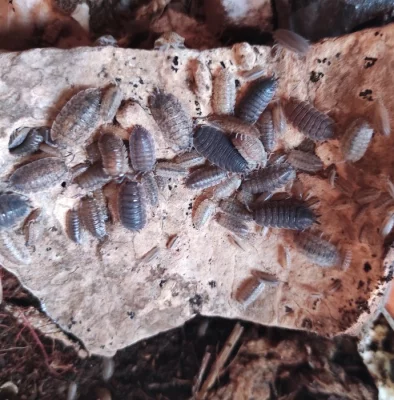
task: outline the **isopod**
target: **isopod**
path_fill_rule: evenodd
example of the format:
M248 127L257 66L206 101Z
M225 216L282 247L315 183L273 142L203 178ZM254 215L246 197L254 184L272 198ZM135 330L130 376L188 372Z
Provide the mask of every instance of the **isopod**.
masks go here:
M230 196L240 187L241 183L241 179L239 176L235 175L229 178L228 178L219 184L215 187L213 193L213 197L216 199L221 199L226 198Z
M341 140L341 146L344 157L346 161L352 162L356 162L360 160L365 154L370 143L373 135L373 130L366 119L362 118L358 118L350 124Z
M274 131L280 137L286 128L286 118L285 116L283 107L280 100L276 100L273 104L271 108Z
M251 124L256 123L262 113L272 99L276 91L278 84L276 79L272 77L268 77L251 83L244 96L241 100L236 111L236 116L245 121Z
M385 136L389 136L391 132L390 122L390 118L389 113L382 100L378 99L375 103L374 123L374 127L376 131L384 135Z
M229 115L212 115L208 117L208 122L212 125L224 131L229 133L233 133L239 135L248 135L257 138L260 136L260 133L256 126L251 125L240 119L236 117Z
M334 121L329 117L319 111L306 101L300 101L294 98L290 98L284 108L287 119L294 127L311 139L317 141L321 141L334 138Z
M242 185L242 189L251 193L254 194L265 192L271 192L282 187L294 179L296 175L294 168L290 165L286 163L278 164L271 165L257 172L251 176L250 180L245 181Z
M338 250L335 245L334 245L320 237L308 232L298 232L295 236L295 243L298 249L304 254L309 257L311 261L323 267L330 267L338 265L340 262L340 255Z
M245 309L251 304L256 301L263 291L266 285L276 285L278 282L277 278L273 275L257 270L253 270L251 276L244 280L241 284L236 291L235 298Z
M128 164L127 151L125 146L121 138L112 133L109 129L108 133L104 127L101 134L98 144L101 155L102 161L102 165L104 172L108 175L112 177L119 177L123 176L126 172L128 168Z
M94 198L85 197L80 201L79 208L79 216L83 226L86 228L91 235L99 239L103 239L107 234L106 232L105 219L101 209Z
M96 88L92 88L80 91L71 98L60 111L53 123L51 131L52 138L55 140L60 139L65 142L66 145L73 146L76 144L84 144L84 143L96 129L99 123L101 95L102 95L101 90Z
M71 209L67 211L66 216L66 224L65 222L67 236L74 242L78 244L82 243L81 242L81 223L79 214L77 209Z
M288 248L281 244L279 244L277 250L279 251L278 252L277 256L278 262L282 268L287 269L289 269L291 265L291 256Z
M185 184L187 188L194 189L205 189L216 185L220 183L227 178L227 172L220 169L220 168L213 166L203 167L191 173L186 180Z
M68 171L65 163L61 159L53 157L49 157L34 161L17 168L9 179L11 186L20 191L26 193L32 193L47 190L55 186L60 183L62 179L66 178Z
M97 162L92 165L86 170L75 178L74 181L80 188L90 191L93 191L102 187L112 179L103 169L101 162Z
M231 139L233 144L241 155L248 163L250 169L258 167L264 167L267 162L267 154L262 143L258 138L247 135L237 135Z
M41 209L34 209L29 215L24 222L23 226L23 230L25 238L25 244L27 247L31 247L35 248L35 244L40 236L42 232L42 227L40 223L41 219Z
M214 127L204 125L199 127L198 127L194 134L194 146L197 151L212 163L227 171L236 172L245 172L248 167L248 163L239 153L235 148L228 137Z
M250 231L248 227L243 221L236 217L223 213L217 213L215 217L216 222L223 227L238 236L242 238L246 238L250 235Z
M92 164L88 161L80 163L79 163L73 166L69 169L71 177L73 179L81 174L87 170L91 165Z
M153 207L157 206L159 202L159 189L154 175L151 171L150 173L144 174L141 179L141 182L144 188L144 189L148 203Z
M101 160L101 154L99 148L98 141L94 141L85 147L85 149L87 156L88 160L92 163L94 163Z
M299 150L305 152L311 153L315 153L316 147L316 143L312 140L309 138L305 138L296 148L296 150Z
M192 218L192 222L195 228L199 230L200 229L205 225L215 212L215 203L214 203L209 199L204 199L198 206L193 214Z
M156 165L155 172L157 176L165 178L177 178L184 177L188 175L188 169L176 163L172 162L168 162L164 161L165 162L158 162Z
M309 43L306 39L294 32L284 29L278 29L274 31L273 36L275 41L285 48L302 56L306 55L309 49Z
M265 70L264 68L260 66L256 66L250 70L245 72L242 74L242 78L246 81L252 81L260 78L264 76L265 74Z
M297 169L308 172L316 172L323 169L324 165L321 159L316 155L312 153L294 149L290 151L290 152L287 158L287 162L291 164L295 169Z
M22 220L29 212L29 204L27 199L15 193L2 193L0 196L0 229L8 228L14 225L18 222Z
M30 255L26 247L22 246L17 237L11 232L1 231L0 234L0 254L6 259L11 262L15 264L30 264L31 260Z
M252 221L253 217L251 213L243 206L243 204L235 200L234 200L225 199L220 201L219 205L220 209L226 213L236 217L244 221Z
M212 108L215 114L233 114L234 110L236 94L235 80L232 73L226 69L221 69L214 78L213 83Z
M106 222L109 218L109 214L108 211L106 198L103 190L101 188L96 190L92 193L94 199L99 207L102 213L104 219Z
M253 214L253 218L256 223L261 226L266 226L289 229L299 230L303 230L311 226L316 221L316 217L312 210L303 202L293 199L288 199L286 200L270 200L262 204L259 209L254 210Z
M121 103L123 99L123 94L119 87L115 85L112 85L103 92L102 99L100 109L100 115L102 123L108 123L112 122Z
M260 135L260 139L262 142L266 151L270 153L272 152L276 144L276 138L274 129L272 112L270 109L266 109L262 114L257 123L256 126L258 128Z
M11 135L9 141L8 147L10 154L20 156L31 154L39 150L40 144L44 141L44 137L43 133L40 128L31 128L26 127L15 130Z
M175 151L186 150L191 147L192 137L192 121L190 117L181 102L173 95L157 89L149 98L149 105L152 115L162 132L167 141L171 144Z
M235 246L242 250L243 251L245 251L245 249L242 244L242 243L237 237L232 235L233 234L228 234L227 237L230 243Z
M156 163L155 144L152 135L143 127L139 125L135 125L131 133L129 143L130 153L130 157L133 168L135 171L144 172L151 171Z
M254 196L253 194L249 192L244 190L241 190L237 193L236 198L240 203L244 204L249 211L254 201Z
M354 189L353 185L351 182L339 175L336 175L334 182L335 187L348 197L352 197Z
M118 212L122 225L127 229L133 231L140 231L146 224L147 220L146 215L145 196L142 185L133 181L127 180L121 184L118 199Z
M192 151L183 153L179 155L175 158L175 162L180 166L184 168L191 168L205 164L205 157L204 157L200 155L194 150Z
M352 262L353 256L352 250L347 250L344 255L344 256L342 260L341 268L345 271L347 271L350 266Z

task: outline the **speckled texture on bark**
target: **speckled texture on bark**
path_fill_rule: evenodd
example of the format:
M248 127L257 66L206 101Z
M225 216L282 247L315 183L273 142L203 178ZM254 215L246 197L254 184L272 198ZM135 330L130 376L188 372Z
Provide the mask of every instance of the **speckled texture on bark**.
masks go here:
M341 194L318 176L301 175L304 189L321 199L318 209L322 230L331 236L333 242L353 250L353 263L346 272L339 269L321 269L296 252L291 239L283 232L273 229L265 239L257 230L252 238L242 242L246 252L228 242L227 233L221 226L212 222L199 231L193 228L189 204L193 203L196 195L179 181L162 192L158 209L148 211L148 225L140 233L131 233L116 223L107 225L109 240L99 243L87 235L80 247L68 240L64 232L65 213L77 202L75 186L62 187L60 182L53 190L30 195L35 208L43 206L44 232L28 266L14 265L0 257L0 262L19 277L23 285L39 298L48 314L61 326L81 339L90 352L111 355L118 349L180 324L197 313L250 320L265 324L316 331L330 336L345 331L357 332L361 324L376 310L385 283L389 262L383 263L382 240L378 236L371 246L357 243L359 227L366 221L380 227L384 215L369 212L354 224L344 224L356 210L353 206L334 212L331 205ZM232 49L215 49L210 51L172 50L165 52L110 48L79 48L71 50L40 49L19 53L1 53L0 58L0 165L3 179L11 172L15 159L7 150L9 135L18 127L50 125L61 107L78 90L88 87L104 87L116 81L128 100L116 116L123 128L129 129L138 122L154 135L158 158L171 158L174 154L168 147L154 121L147 113L147 99L155 86L177 95L193 117L207 116L211 111L209 102L198 102L191 86L190 61L197 58L209 66L211 73L219 68L222 62L239 77ZM371 105L375 98L381 98L390 112L394 113L394 101L390 91L394 61L394 26L389 26L379 31L375 29L314 45L305 60L285 51L272 55L270 48L253 46L257 65L280 78L277 97L294 96L302 100L308 99L319 111L328 112L337 123L340 135L350 118L372 112ZM384 176L392 172L391 151L394 139L376 135L364 158L355 165L357 181L383 189L385 184ZM281 285L264 291L261 297L246 310L242 309L233 298L234 291L254 267L278 276ZM318 145L316 152L326 166L343 159L336 140ZM283 242L290 251L292 268L286 270L281 267L277 255L277 241ZM290 148L297 146L303 137L289 125L282 140ZM161 249L157 258L147 265L137 261L155 245ZM179 235L178 243L170 250L165 247L169 236ZM328 290L334 279L341 279L342 289L332 293ZM84 160L83 145L75 149L75 164ZM344 175L348 168L344 163L338 165L339 174ZM375 65L369 66L364 57L377 57ZM106 189L106 196L115 196L111 183ZM312 297L310 293L320 293L321 297ZM349 237L347 229L354 230Z

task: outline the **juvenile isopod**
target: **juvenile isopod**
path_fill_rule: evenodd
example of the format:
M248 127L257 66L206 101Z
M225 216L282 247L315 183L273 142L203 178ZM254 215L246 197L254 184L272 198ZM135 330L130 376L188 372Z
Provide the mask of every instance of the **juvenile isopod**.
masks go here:
M220 169L220 168L213 166L203 167L191 173L186 180L186 187L192 189L198 189L202 190L216 185L220 183L227 178L227 172Z
M219 205L220 209L226 213L236 217L244 221L252 221L253 217L251 213L245 208L243 204L236 200L224 199L220 201Z
M61 159L53 157L46 158L43 158L29 163L17 168L9 179L11 186L24 193L35 193L35 192L47 190L57 185L60 185L61 181L66 178L68 171L65 163Z
M308 172L316 172L323 169L324 165L321 159L316 155L312 153L294 149L290 151L290 152L287 158L287 162L291 164L295 169L297 169Z
M209 199L204 199L198 206L194 212L192 217L192 221L195 228L199 230L200 229L205 225L215 212L215 203L214 203Z
M281 244L278 244L278 254L277 256L278 262L282 268L287 269L289 269L291 266L291 258L289 250L287 247Z
M0 229L8 228L13 226L24 218L28 214L30 209L28 199L17 194L9 192L0 194Z
M212 163L227 171L236 172L245 172L248 167L248 163L239 153L235 148L228 137L214 127L204 125L199 127L198 127L194 134L194 146L197 151Z
M106 174L112 177L119 177L123 176L126 172L128 168L128 164L127 151L125 146L121 138L112 133L110 129L108 131L103 126L101 135L99 139L99 149L101 154L102 162L103 169Z
M276 144L276 138L274 129L272 112L270 109L266 109L262 114L257 123L256 122L256 127L259 129L260 139L262 142L266 151L270 153L272 152Z
M144 188L144 189L148 203L153 207L157 206L159 202L159 189L154 175L151 171L150 173L144 174L141 179L141 182Z
M285 130L286 128L286 119L281 101L279 100L278 100L274 102L271 108L272 114L273 125L275 133L280 137Z
M254 210L253 217L256 223L261 226L267 226L287 229L302 230L306 229L316 222L316 217L312 210L303 202L295 199L288 199L286 200L269 200L262 204L258 209Z
M101 90L96 88L92 88L80 91L71 98L60 111L52 125L51 134L53 139L57 140L61 139L66 145L73 146L76 144L83 144L97 128L99 123L101 96Z
M236 109L236 116L245 121L251 124L256 123L262 113L272 99L276 91L278 84L276 79L272 77L268 78L265 78L251 83L250 87L247 90Z
M262 77L266 74L264 68L260 66L256 66L250 70L243 73L242 74L242 78L246 81L252 81L258 79Z
M334 245L320 237L308 232L298 232L295 236L295 243L298 249L304 254L313 262L323 267L332 267L338 265L340 262L340 255L338 250L335 245Z
M82 243L81 242L81 223L79 214L77 209L71 209L67 211L66 216L66 224L65 222L67 236L74 242L78 244Z
M122 184L119 191L118 200L118 212L122 225L127 229L133 231L140 231L146 224L147 220L146 215L145 196L142 185L133 181L126 180Z
M264 272L263 271L253 270L251 276L245 279L240 285L237 289L235 294L235 298L244 308L248 308L247 307L258 299L267 285L277 285L278 281L275 276Z
M267 154L262 143L258 138L247 135L237 135L231 139L233 144L241 155L248 163L250 169L258 167L264 167L267 162Z
M375 104L374 123L374 127L376 131L384 135L385 136L389 136L391 132L390 121L390 116L388 111L386 107L381 99L378 99Z
M16 235L11 232L4 231L0 231L0 254L6 259L11 262L15 264L30 264L31 260L29 250L21 244Z
M103 239L107 235L106 231L105 220L103 213L100 207L94 199L95 198L86 197L81 200L79 206L79 216L83 226L88 230L91 235L99 239Z
M216 222L223 227L238 236L242 238L246 238L250 236L250 231L248 227L243 221L236 217L223 213L217 213L215 217Z
M157 176L165 178L177 178L184 177L188 175L188 169L176 163L172 162L168 162L164 161L165 162L158 162L155 169L155 172Z
M183 153L177 156L175 159L176 164L184 168L191 168L205 164L206 161L204 157L200 155L194 150L192 151Z
M367 120L363 118L358 118L350 124L341 140L341 145L343 154L346 161L352 162L356 162L360 160L365 154L370 143L373 135L373 130Z
M236 194L236 198L240 203L244 204L247 209L250 210L254 202L254 196L252 193L245 190L241 190Z
M73 179L78 176L80 175L88 169L91 165L92 164L88 161L80 163L79 163L71 167L70 167L69 171L72 178Z
M284 108L287 119L294 127L311 139L317 141L321 141L334 138L334 121L329 117L321 112L305 101L300 101L294 98L290 98Z
M380 197L381 193L378 189L370 187L366 187L368 188L362 188L354 192L353 197L356 202L361 205L373 203L374 202Z
M167 243L166 244L166 248L168 249L172 249L176 244L179 240L179 236L176 234L169 236Z
M271 192L284 186L289 182L295 179L296 174L294 168L290 165L286 163L278 164L271 165L263 169L258 171L251 176L250 180L244 181L242 185L242 189L253 194L265 192Z
M282 46L287 49L302 56L306 55L309 49L309 43L306 39L294 32L284 29L278 29L274 31L273 36L275 41Z
M230 196L240 187L241 183L241 179L239 176L235 175L229 178L228 178L219 184L215 187L213 193L213 197L216 199L222 199L226 198Z
M81 188L89 191L93 191L102 187L112 179L103 169L101 162L97 162L92 165L82 173L74 178L74 182Z
M120 88L116 85L112 85L103 92L102 99L100 109L100 115L102 123L108 123L112 122L121 103L123 99L123 94Z
M231 133L239 135L248 135L257 138L260 136L260 133L256 126L251 125L240 119L236 117L229 115L212 115L208 117L208 122L212 125L228 133Z
M174 149L175 151L186 150L191 147L192 137L192 121L189 115L180 101L173 95L157 89L149 98L149 105L152 115L162 132L165 138Z
M93 197L101 210L102 213L105 221L107 221L109 219L109 215L108 210L106 197L102 188L96 190L92 192Z
M353 254L352 250L347 250L344 254L342 261L341 268L345 271L347 271L351 265L353 258Z
M388 214L386 218L384 220L380 230L380 233L382 237L383 238L387 237L393 229L394 227L394 210L391 210Z
M25 220L23 226L23 231L25 238L25 244L27 247L31 247L35 249L35 245L42 233L43 228L40 223L42 218L42 209L34 209L28 216Z
M11 135L9 141L8 147L10 154L20 156L31 154L39 150L40 145L44 140L44 134L40 128L31 128L25 127L15 130Z
M229 70L225 69L221 69L214 78L213 84L212 106L214 114L233 114L234 110L236 94L235 80L233 74Z
M152 261L157 258L160 253L160 248L157 246L155 246L141 257L138 261L138 265L142 264L146 264Z
M192 69L194 85L194 90L197 96L203 98L210 98L212 91L212 79L210 71L208 66L203 62L197 59L192 63Z
M130 157L133 168L135 171L144 172L151 171L154 167L156 160L155 148L155 144L152 135L143 127L139 125L135 125L131 133L129 143L130 153Z

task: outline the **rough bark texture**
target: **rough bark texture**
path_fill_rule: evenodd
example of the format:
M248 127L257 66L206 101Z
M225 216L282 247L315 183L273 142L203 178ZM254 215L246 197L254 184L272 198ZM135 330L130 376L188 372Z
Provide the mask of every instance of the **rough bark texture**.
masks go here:
M13 265L0 256L0 262L19 277L22 283L37 296L50 316L61 326L81 339L91 352L104 355L112 354L118 349L164 330L180 325L196 313L244 319L270 325L315 331L330 336L346 331L355 332L377 307L389 273L391 258L383 262L383 244L378 233L370 246L358 243L358 232L364 221L380 226L385 216L376 211L369 212L355 222L350 222L355 210L354 206L333 212L332 203L342 194L331 188L327 180L316 176L302 175L301 179L305 190L320 198L319 210L322 230L344 249L353 249L353 262L347 271L320 268L296 252L292 240L283 231L272 230L266 239L257 230L251 239L243 243L244 251L228 242L226 231L213 221L199 232L192 227L191 214L196 193L187 189L181 181L172 183L161 193L159 209L148 212L149 224L139 233L129 233L117 223L108 226L109 239L101 244L87 237L80 247L68 240L64 232L65 213L76 202L74 186L63 188L60 181L56 189L31 196L34 207L43 207L44 231L28 266ZM126 97L139 102L129 102L119 111L117 119L128 130L137 122L154 134L159 159L173 156L153 120L146 112L148 96L156 86L177 95L193 117L207 116L211 111L209 99L196 97L191 88L192 75L191 62L197 58L206 64L214 75L224 65L235 73L242 92L246 86L236 67L236 58L231 48L206 51L172 50L165 52L109 48L79 48L71 50L38 49L20 53L1 53L0 58L0 166L4 180L17 161L8 153L7 144L13 130L22 126L50 125L61 107L76 91L88 87L102 87L117 81ZM350 120L361 115L373 115L373 103L378 96L383 100L390 113L394 112L394 100L390 92L393 70L394 26L378 30L368 30L313 46L305 60L284 50L273 55L270 48L253 46L249 50L256 56L252 67L259 66L280 78L277 97L296 96L302 100L307 99L338 122L339 137ZM394 139L376 135L365 157L353 167L337 164L340 174L361 185L368 184L383 190L392 170L391 151ZM246 311L233 298L234 291L254 267L277 276L281 285L269 288ZM317 152L327 166L342 159L337 140L319 145ZM286 245L291 253L291 268L283 269L278 261L278 241ZM289 149L301 143L302 135L289 127L282 140ZM160 248L160 255L148 265L137 261L155 246ZM179 234L179 242L170 251L165 248L168 237ZM83 147L75 148L75 164L84 160ZM340 278L343 287L330 293L331 283ZM106 191L108 196L114 196L111 185ZM376 58L372 65L366 57Z

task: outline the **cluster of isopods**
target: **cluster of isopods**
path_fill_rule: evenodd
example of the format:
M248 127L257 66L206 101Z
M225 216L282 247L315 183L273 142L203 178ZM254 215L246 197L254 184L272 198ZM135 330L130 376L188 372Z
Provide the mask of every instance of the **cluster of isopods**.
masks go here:
M27 194L50 189L63 180L70 181L79 187L82 194L77 206L66 213L65 230L69 238L81 244L83 228L100 241L107 236L106 225L110 214L128 230L139 231L147 224L147 206L157 207L160 190L168 179L185 179L185 187L194 190L205 190L196 202L192 218L195 228L200 229L213 217L216 222L231 232L231 241L241 246L237 238L248 238L252 232L250 221L265 229L270 227L295 230L294 241L298 249L321 267L346 266L351 262L350 254L342 255L336 246L308 229L319 221L313 207L314 201L279 191L290 188L298 173L316 173L325 167L314 151L315 143L334 138L335 121L308 103L294 98L274 100L279 81L273 77L263 77L259 68L250 74L252 81L236 106L235 77L226 69L221 69L214 77L212 103L213 114L195 126L183 105L175 96L158 88L149 97L149 109L167 142L178 154L173 160L156 161L155 141L150 132L142 126L136 124L129 133L112 122L123 98L120 88L113 86L106 89L86 89L75 94L60 111L51 128L22 128L12 134L9 143L9 152L16 156L30 155L38 151L51 155L18 166L7 179L13 192L0 195L0 227L8 228L23 220L30 210ZM366 152L374 131L367 119L359 118L350 124L342 139L343 161L352 162L360 160ZM242 304L249 305L264 286L276 282L276 278L256 270L249 279L242 283L235 297ZM299 147L285 154L273 151L288 122L307 137ZM0 248L4 256L14 262L29 263L29 255L2 229L0 233ZM71 166L64 160L65 154L72 153L74 144L84 144L87 162ZM109 213L103 187L110 182L115 182L118 187L117 208ZM377 129L388 135L390 130L387 120L387 109L380 103L375 122ZM34 210L25 222L29 236L39 217L39 210ZM303 41L299 53L307 52ZM329 177L335 185L335 176L332 172ZM218 206L222 211L215 213Z

